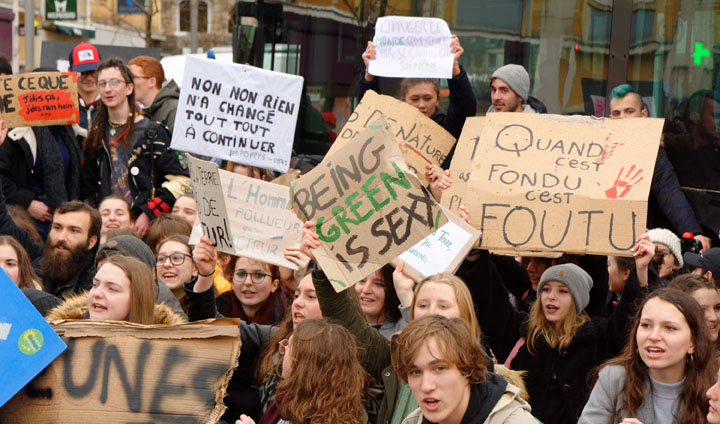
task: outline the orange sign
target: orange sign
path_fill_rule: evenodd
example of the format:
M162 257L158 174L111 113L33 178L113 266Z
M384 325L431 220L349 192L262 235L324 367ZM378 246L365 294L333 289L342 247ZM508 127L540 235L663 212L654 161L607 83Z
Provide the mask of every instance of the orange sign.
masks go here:
M41 72L4 76L0 76L0 119L4 120L4 127L9 128L28 126L62 125L77 123L79 118L79 112L77 86L77 74L73 72L64 73L56 72Z

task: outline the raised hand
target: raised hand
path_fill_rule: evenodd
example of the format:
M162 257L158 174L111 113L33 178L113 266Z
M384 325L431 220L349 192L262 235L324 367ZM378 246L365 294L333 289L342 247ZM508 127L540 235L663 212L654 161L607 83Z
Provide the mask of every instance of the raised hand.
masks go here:
M368 81L372 81L375 77L369 73L369 64L370 60L376 60L376 53L374 45L372 41L368 41L366 49L362 54L362 58L365 65L366 72L365 73L365 79Z

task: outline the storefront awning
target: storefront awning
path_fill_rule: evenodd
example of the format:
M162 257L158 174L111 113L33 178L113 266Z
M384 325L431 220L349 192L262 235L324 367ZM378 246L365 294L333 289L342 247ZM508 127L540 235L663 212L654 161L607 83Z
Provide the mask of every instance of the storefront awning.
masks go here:
M64 34L86 38L95 38L95 28L73 23L64 23L56 22L55 24L58 31Z

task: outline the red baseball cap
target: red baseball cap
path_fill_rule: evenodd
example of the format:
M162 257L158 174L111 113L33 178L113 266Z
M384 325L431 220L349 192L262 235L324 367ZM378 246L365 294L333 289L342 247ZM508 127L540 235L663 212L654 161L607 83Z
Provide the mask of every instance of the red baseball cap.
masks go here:
M97 68L101 60L98 50L93 45L83 42L76 45L69 54L70 69L75 72L95 71Z

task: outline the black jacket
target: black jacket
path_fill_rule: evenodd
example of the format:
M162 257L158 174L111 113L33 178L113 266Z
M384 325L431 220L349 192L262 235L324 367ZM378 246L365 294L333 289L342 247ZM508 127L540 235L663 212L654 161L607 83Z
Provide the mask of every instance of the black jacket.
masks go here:
M36 272L42 279L45 291L61 299L67 298L73 295L82 293L91 289L93 280L96 273L95 256L97 244L88 254L84 265L80 272L74 276L71 280L63 282L55 281L42 274L41 269L43 257L39 257L33 261L33 266Z
M72 143L76 146L73 150L77 152L76 162L80 164L80 147L71 126L56 126L51 130L47 127L42 130L37 127L29 127L17 128L10 131L6 140L0 147L0 183L7 203L19 205L26 209L36 197L31 187L34 167L38 156L38 144L44 142L55 142L55 140L39 140L38 137L52 137L56 134L62 137L67 146ZM78 178L76 174L74 179L75 186L66 188L66 193L74 193L76 197L79 192ZM52 178L60 183L64 183L64 178L61 174ZM78 173L78 169L71 169L69 173Z
M431 118L457 139L460 137L466 118L474 116L477 112L477 104L476 99L467 75L464 69L460 66L461 72L456 76L448 80L449 96L449 103L447 113L437 107ZM376 76L372 81L368 81L363 77L360 78L358 90L358 99L361 100L367 90L372 89L380 94L380 78ZM448 169L454 146L442 167Z
M143 212L151 219L164 213L171 212L176 196L162 184L168 183L168 176L172 175L185 177L189 176L187 165L181 154L170 148L171 135L164 126L144 117L141 121L135 123L128 166L128 183L133 200L131 207L136 216ZM93 155L86 150L82 170L80 198L96 205L105 197L111 193L111 160L106 135L103 140L103 148Z
M525 379L533 415L546 424L563 424L576 422L581 413L589 391L587 378L592 369L604 361L618 354L626 341L629 321L636 308L635 301L643 296L647 290L638 286L636 271L633 271L623 293L621 302L610 317L589 320L580 327L568 348L562 351L548 347L543 339L536 341L534 354L530 353L526 340L511 363L511 369L527 371ZM464 275L472 295L481 328L499 363L503 363L518 340L527 334L528 313L515 311L508 299L507 292L486 251L480 251L480 258L472 262L466 261L462 266L464 272L457 272ZM656 279L656 275L651 275L650 279Z

